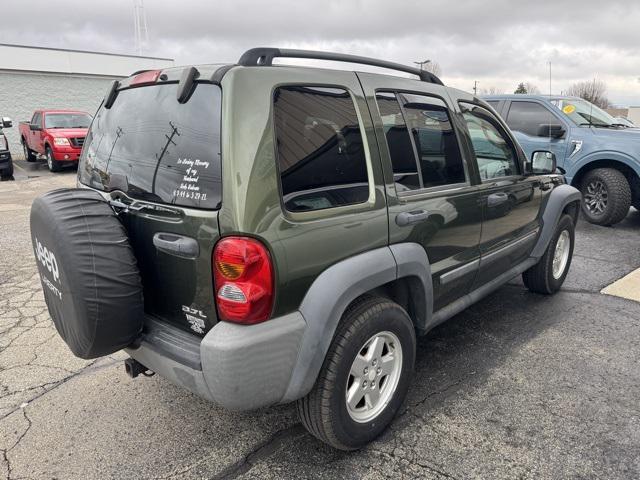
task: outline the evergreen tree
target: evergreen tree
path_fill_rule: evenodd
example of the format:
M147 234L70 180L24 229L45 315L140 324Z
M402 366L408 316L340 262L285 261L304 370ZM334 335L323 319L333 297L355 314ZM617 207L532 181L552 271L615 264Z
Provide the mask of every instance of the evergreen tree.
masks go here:
M527 94L528 92L526 87L524 83L522 81L518 86L516 90L513 92L516 94Z

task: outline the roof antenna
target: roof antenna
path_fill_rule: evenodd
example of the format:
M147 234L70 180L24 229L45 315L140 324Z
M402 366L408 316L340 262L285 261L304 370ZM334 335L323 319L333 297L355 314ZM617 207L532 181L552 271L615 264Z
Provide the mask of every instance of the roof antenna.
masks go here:
M144 9L143 0L133 0L134 8L134 32L136 53L140 56L142 56L144 52L144 48L149 42L146 16Z

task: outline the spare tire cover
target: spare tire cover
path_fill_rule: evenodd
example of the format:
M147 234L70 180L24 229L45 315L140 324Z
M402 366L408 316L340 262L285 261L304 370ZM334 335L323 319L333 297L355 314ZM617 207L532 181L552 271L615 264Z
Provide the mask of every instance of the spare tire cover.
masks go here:
M32 241L45 299L56 329L75 355L83 359L95 358L113 353L131 344L140 334L143 325L144 307L141 280L135 256L129 243L126 231L112 209L98 192L87 189L60 189L48 193L38 198L33 202L30 219Z

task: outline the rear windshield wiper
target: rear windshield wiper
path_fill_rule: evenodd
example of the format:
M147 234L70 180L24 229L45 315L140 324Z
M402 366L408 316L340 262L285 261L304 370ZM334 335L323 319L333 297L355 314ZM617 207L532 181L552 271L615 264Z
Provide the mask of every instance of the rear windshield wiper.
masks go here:
M145 203L143 203L134 200L129 203L126 203L117 198L115 199L108 199L107 202L112 208L118 209L122 212L126 213L130 211L138 212L144 210L151 210L159 212L168 212L176 214L181 214L182 210L178 208L168 207Z

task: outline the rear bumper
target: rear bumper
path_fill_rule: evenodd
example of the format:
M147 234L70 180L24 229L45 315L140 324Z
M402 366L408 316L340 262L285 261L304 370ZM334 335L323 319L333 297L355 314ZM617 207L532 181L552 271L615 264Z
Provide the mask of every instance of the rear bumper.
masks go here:
M216 324L200 342L196 337L171 326L151 320L147 321L145 335L139 347L126 349L130 356L164 378L230 410L250 410L279 403L285 396L297 361L306 323L300 311L259 324L246 326L223 322Z

